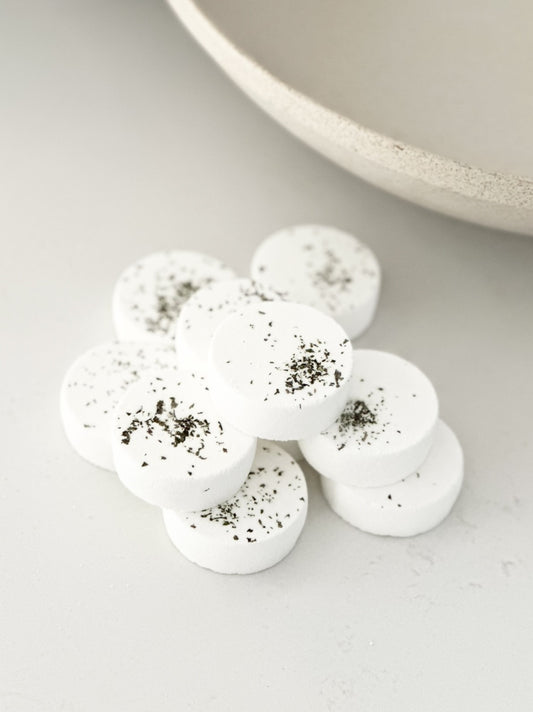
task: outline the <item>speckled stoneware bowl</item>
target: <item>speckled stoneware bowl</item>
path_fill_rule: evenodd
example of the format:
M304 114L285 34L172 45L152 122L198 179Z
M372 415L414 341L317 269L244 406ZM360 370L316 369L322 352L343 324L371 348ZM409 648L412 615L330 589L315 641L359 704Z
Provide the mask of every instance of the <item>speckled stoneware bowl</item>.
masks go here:
M349 171L386 190L430 208L484 225L533 234L533 45L533 2L522 0L487 4L485 0L450 0L446 2L413 0L409 3L393 3L388 0L207 0L168 0L184 24L229 76L256 102L294 134Z

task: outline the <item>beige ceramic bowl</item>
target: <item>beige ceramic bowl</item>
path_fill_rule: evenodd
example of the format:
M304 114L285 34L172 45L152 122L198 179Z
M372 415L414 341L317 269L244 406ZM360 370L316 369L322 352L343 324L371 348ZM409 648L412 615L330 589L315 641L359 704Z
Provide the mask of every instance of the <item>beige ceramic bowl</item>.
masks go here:
M168 0L184 24L222 68L256 102L295 135L349 171L386 190L430 208L484 225L533 234L533 4L528 0L511 0L507 2L411 0L407 3L372 0Z

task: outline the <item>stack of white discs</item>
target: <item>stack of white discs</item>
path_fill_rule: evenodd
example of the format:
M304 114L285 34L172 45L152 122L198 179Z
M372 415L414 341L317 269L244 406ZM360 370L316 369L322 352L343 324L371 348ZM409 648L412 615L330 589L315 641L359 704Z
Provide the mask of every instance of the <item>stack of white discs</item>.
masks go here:
M447 516L460 490L463 476L463 460L461 448L454 434L438 417L438 399L431 382L418 368L396 355L373 350L355 350L353 373L348 401L337 420L319 434L300 441L304 457L320 473L323 492L333 510L352 525L374 534L408 536L421 533L436 526Z
M418 369L397 356L375 351L353 350L350 341L368 327L376 309L380 286L380 269L374 254L354 237L335 229L319 226L301 226L277 232L260 245L252 260L251 279L237 279L232 270L211 256L185 251L157 252L138 261L121 273L113 294L113 315L118 341L96 347L79 358L67 372L61 390L61 413L66 434L75 450L92 463L116 471L122 483L136 496L163 509L165 526L172 541L185 557L204 567L223 573L251 573L275 565L292 550L303 528L307 511L306 481L296 459L302 455L320 473L324 494L334 511L353 525L370 532L405 536L427 530L446 517L458 493L462 478L462 454L454 435L438 418L438 402L432 385Z

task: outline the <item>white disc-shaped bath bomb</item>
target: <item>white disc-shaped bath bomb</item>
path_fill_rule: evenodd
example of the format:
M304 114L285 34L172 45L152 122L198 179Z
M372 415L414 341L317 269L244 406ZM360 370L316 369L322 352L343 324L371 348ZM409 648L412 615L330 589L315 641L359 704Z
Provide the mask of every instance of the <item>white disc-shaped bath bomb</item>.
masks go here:
M348 399L339 417L322 432L299 443L305 459L322 475L346 484L362 487L376 487L398 481L416 470L425 459L431 446L438 417L438 399L432 383L417 367L400 357L386 352L356 349L353 353L353 372Z
M215 507L198 512L181 513L169 510L164 510L164 520L169 536L174 544L185 557L203 567L222 573L249 574L268 568L282 560L293 548L303 527L307 511L307 489L304 476L300 468L284 450L275 445L259 444L249 476L238 492L229 500Z
M367 246L351 235L335 228L317 225L301 225L280 230L269 237L259 246L253 257L251 268L251 277L263 286L283 293L286 299L315 307L337 320L352 339L366 330L373 318L380 292L380 267L375 255Z
M265 439L282 441L302 438L319 432L333 422L342 410L347 397L352 368L352 349L345 332L333 319L306 305L283 302L266 302L257 306L251 306L229 317L219 325L212 340L209 354L208 373L209 386L214 401L227 420L240 430Z
M119 340L144 340L169 342L174 338L175 325L183 304L199 289L215 281L234 279L235 273L217 259L197 252L175 250L153 253L130 265L120 276L115 286L112 305L114 325Z
M216 505L232 496L246 479L256 450L256 439L238 431L222 419L212 402L203 377L190 372L176 370L172 375L142 379L129 388L115 410L112 444L115 467L122 483L137 496L152 504L178 510L196 510Z
M112 419L114 408L129 386L149 371L160 373L175 367L176 359L174 351L171 346L156 344L133 342L110 342L95 347L78 358L69 369L64 378L60 394L60 409L63 425L68 439L73 447L83 458L96 465L109 470L114 470L111 446Z
M448 426L439 420L434 443L427 458L414 473L391 485L372 488L362 488L345 485L323 477L321 481L324 495L331 508L347 522L369 533L394 536L411 536L425 532L438 525L449 513L460 492L463 479L463 453L456 436Z
M181 310L176 327L176 349L179 366L190 370L203 371L207 369L208 352L211 340L217 327L226 317L247 306L281 299L280 295L270 290L263 290L250 279L237 279L235 280L213 283L197 291L186 303Z

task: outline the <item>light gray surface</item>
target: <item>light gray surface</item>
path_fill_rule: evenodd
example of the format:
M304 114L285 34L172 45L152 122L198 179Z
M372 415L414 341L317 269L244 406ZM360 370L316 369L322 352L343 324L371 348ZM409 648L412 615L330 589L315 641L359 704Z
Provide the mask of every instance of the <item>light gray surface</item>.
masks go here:
M0 708L3 712L118 712L315 710L396 712L466 710L526 712L532 708L533 461L532 381L533 243L530 238L488 231L431 214L362 184L298 144L246 100L189 39L167 9L157 1L69 2L3 0L0 6L0 150L2 273L0 516ZM360 534L329 512L310 473L311 505L307 526L293 554L273 570L245 578L212 575L185 562L167 540L159 512L128 495L114 476L80 461L67 445L58 420L58 385L70 361L85 349L112 336L109 295L120 269L138 256L161 247L194 247L217 254L245 275L254 246L274 228L302 221L323 221L355 232L373 247L384 267L384 291L376 321L359 344L395 351L419 364L433 380L441 397L443 417L455 428L466 449L466 487L453 514L438 530L413 540L388 540Z

